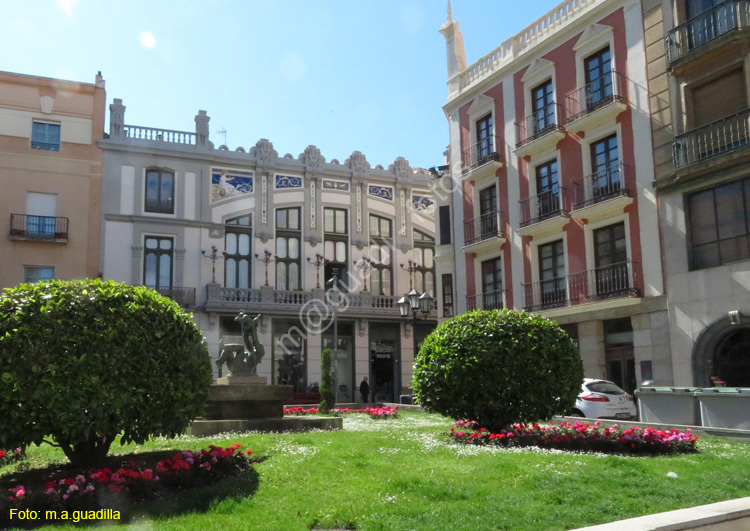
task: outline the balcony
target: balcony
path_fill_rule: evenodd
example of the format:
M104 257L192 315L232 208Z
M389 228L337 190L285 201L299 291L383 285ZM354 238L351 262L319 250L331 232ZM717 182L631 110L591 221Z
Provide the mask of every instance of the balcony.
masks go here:
M48 242L63 243L68 242L68 231L69 219L65 217L59 217L41 216L22 214L11 214L10 240L19 240L42 241Z
M293 316L298 317L305 307L317 312L316 317L323 321L329 316L330 306L327 302L324 290L316 289L310 291L288 290L276 290L271 287L253 288L226 288L216 284L207 284L206 312L234 312L244 309L254 312ZM352 317L387 318L400 319L397 303L399 296L375 295L368 292L359 293L341 293L342 300L339 306L339 314ZM325 326L325 321L318 325Z
M166 200L152 200L146 199L144 203L144 212L149 213L174 214L174 202L172 199Z
M464 249L472 252L476 252L486 248L499 247L506 240L501 228L500 212L496 210L464 222L464 241L465 245Z
M621 213L624 207L632 203L633 199L631 192L626 185L630 175L630 166L621 163L599 171L573 182L573 210L572 215L577 218L593 219L605 217L617 213Z
M670 31L665 40L666 52L668 65L672 68L689 59L690 52L705 46L704 50L710 49L707 45L722 37L738 30L745 30L750 27L750 0L730 0L722 3L694 17Z
M184 308L190 308L195 307L196 295L196 289L194 288L177 287L167 288L156 288L150 287L164 296L172 299Z
M497 290L475 295L469 295L466 297L467 311L478 309L483 310L502 309L506 307L505 300L505 290Z
M566 97L566 114L567 120L566 129L576 133L595 128L605 123L614 121L617 115L627 109L627 78L622 74L612 71L601 77L570 93Z
M561 105L556 103L551 103L529 115L521 122L516 122L516 145L515 154L521 158L536 152L540 152L552 148L565 137L565 131L561 124L563 120L563 109Z
M673 162L676 169L723 154L732 152L747 145L750 134L748 120L750 116L750 108L733 115L677 136L673 144Z
M517 232L522 235L538 235L549 232L555 232L561 229L569 220L568 215L569 209L568 192L564 187L556 190L549 190L537 195L519 201L521 209L521 219L519 228Z
M494 135L490 135L470 147L462 151L462 175L465 180L474 181L490 176L494 176L496 170L503 166L498 145L498 138Z
M637 263L630 261L625 261L562 277L558 277L524 284L524 310L539 312L577 305L608 301L618 299L640 297L640 290L635 285L634 270Z

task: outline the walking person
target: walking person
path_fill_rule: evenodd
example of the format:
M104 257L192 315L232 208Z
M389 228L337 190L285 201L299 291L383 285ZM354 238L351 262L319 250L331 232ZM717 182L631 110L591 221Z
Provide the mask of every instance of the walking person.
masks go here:
M368 380L368 376L364 376L359 388L361 395L363 403L368 403L368 398L370 391Z

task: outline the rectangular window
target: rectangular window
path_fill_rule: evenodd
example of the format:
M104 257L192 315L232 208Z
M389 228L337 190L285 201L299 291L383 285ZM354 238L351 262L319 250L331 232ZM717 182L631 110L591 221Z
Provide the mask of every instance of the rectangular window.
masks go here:
M502 271L502 259L499 257L481 263L482 284L481 309L499 309L503 308Z
M144 212L174 214L174 189L175 177L173 172L158 170L147 170L146 175Z
M225 280L224 286L228 288L241 288L248 289L251 285L252 257L251 252L252 234L251 219L249 215L227 220L225 226L225 248L224 252Z
M540 134L556 125L554 98L552 80L549 80L535 87L531 91L531 95L533 123L531 132L532 136Z
M435 298L435 287L434 283L435 275L434 255L435 241L432 237L416 229L414 231L414 257L416 268L414 272L414 288L423 293L428 293L431 297Z
M609 46L584 59L584 68L586 88L585 95L586 99L585 108L587 112L604 105L612 101L613 91L611 64L611 56Z
M564 248L563 239L538 246L538 254L540 289L541 303L543 307L552 307L565 304L567 297L566 290L565 267Z
M440 245L448 245L452 243L451 219L450 206L439 206L439 223L440 241Z
M145 238L144 263L144 286L158 290L169 290L173 287L172 283L173 275L172 269L173 259L173 238L163 237L148 236Z
M393 283L392 259L393 243L392 220L372 214L369 217L370 239L370 247L371 269L370 276L372 293L376 295L392 295Z
M33 121L32 126L32 133L31 148L36 150L53 151L60 152L60 134L61 128L60 124Z
M717 121L745 110L747 106L746 86L744 72L741 68L727 73L701 85L693 87L690 92L693 106L691 129L694 129ZM747 138L746 127L739 127L736 132L726 134Z
M631 287L628 265L627 249L624 222L594 230L593 235L594 239L596 295L621 295Z
M301 268L300 252L301 248L301 210L300 207L276 209L276 290L295 290L300 288Z
M536 166L535 171L536 175L537 209L537 217L542 219L550 215L560 211L559 188L558 167L556 158L543 164Z
M330 208L326 207L324 210L324 256L326 260L324 268L325 280L327 284L326 288L330 288L329 282L335 274L338 280L338 289L345 290L348 285L347 270L348 272L348 225L347 221L348 213L347 209Z
M750 199L750 178L689 195L686 199L690 249L690 261L691 269L701 269L743 260L750 259L749 225Z
M619 153L617 135L615 134L592 143L590 149L592 172L591 182L592 192L592 199L597 200L603 200L618 193L621 187L622 175L619 157Z
M29 237L49 238L54 238L56 233L57 195L45 193L27 192L26 210L27 214L26 223L26 232Z
M476 135L478 150L478 159L477 163L481 163L487 159L495 151L493 129L493 122L492 115L490 114L476 121Z
M24 282L29 283L45 280L50 280L54 278L54 267L34 266L24 266Z
M442 289L443 317L451 317L454 315L453 302L453 291L452 274L442 274Z
M479 238L482 239L496 235L498 233L497 198L497 191L495 185L480 190L479 195L480 216L478 229L479 231Z

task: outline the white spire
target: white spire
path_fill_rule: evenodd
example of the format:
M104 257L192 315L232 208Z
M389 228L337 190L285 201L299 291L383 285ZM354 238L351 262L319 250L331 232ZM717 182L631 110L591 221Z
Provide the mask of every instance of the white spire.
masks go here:
M450 0L448 0L447 9L447 20L448 22L452 22L452 11L451 4Z

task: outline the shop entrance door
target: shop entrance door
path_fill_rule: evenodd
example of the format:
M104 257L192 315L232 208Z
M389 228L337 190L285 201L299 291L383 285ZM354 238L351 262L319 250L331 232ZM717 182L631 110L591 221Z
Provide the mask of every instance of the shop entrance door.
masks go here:
M372 401L377 402L394 402L394 363L396 352L396 344L395 340L389 339L371 339L370 343L371 379L371 385Z

